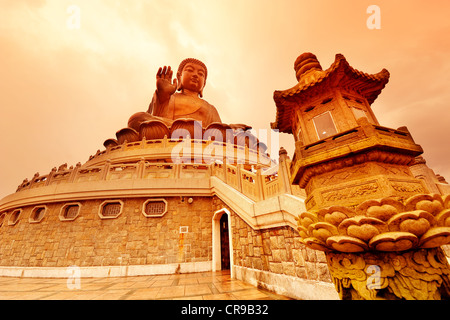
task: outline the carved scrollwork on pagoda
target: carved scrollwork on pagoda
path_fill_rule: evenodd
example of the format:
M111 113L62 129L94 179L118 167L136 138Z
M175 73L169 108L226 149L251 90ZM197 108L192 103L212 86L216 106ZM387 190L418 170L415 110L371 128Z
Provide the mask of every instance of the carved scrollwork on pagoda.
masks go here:
M362 299L369 300L385 299L392 300L400 299L413 300L429 300L450 299L450 274L448 262L441 248L412 250L401 252L393 252L377 253L367 252L360 254L333 252L327 253L327 261L337 292L342 300L358 300Z

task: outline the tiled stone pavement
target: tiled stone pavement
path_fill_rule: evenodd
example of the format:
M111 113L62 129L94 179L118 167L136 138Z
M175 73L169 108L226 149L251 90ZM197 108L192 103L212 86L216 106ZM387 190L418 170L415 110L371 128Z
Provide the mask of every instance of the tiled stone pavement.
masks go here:
M107 278L81 278L79 289L68 289L74 285L64 278L22 278L0 277L0 300L7 300L140 300L264 300L288 300L289 298L266 291L230 277L229 271L221 271L217 272L209 272L184 274Z

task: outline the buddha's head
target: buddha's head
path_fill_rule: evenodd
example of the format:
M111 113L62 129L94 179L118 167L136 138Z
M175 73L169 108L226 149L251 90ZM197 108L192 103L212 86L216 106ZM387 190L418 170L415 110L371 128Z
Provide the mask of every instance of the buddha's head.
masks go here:
M182 61L179 66L177 73L178 86L177 90L189 89L198 93L200 97L203 97L203 89L206 83L207 73L207 69L205 64L199 60L193 58L189 58Z

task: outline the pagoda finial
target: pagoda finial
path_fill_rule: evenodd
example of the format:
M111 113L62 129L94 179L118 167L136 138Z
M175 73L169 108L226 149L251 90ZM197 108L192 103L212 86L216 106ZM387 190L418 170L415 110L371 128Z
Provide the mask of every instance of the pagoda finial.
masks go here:
M307 72L311 70L318 70L322 71L322 68L316 56L313 54L309 52L304 52L306 53L301 54L296 60L294 64L294 68L296 72L296 77L299 82L301 78L306 72Z

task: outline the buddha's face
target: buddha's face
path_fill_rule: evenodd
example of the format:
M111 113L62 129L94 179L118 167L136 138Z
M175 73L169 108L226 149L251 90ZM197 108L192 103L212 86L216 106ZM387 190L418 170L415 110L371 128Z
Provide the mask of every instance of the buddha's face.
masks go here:
M183 89L186 89L200 94L205 84L205 80L206 70L200 65L193 63L187 63L184 67L181 74L180 78L181 84Z

